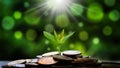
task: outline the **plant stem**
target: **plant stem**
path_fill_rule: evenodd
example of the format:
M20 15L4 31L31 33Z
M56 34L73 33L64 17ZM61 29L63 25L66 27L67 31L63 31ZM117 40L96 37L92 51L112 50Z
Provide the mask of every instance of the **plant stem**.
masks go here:
M58 44L58 51L60 55L61 52L61 44Z

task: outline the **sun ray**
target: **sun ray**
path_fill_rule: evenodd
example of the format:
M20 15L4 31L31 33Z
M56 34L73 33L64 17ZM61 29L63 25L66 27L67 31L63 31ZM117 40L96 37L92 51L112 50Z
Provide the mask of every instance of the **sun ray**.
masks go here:
M87 10L87 8L83 6L81 5L83 4L79 4L83 1L82 0L78 1L79 0L37 0L37 4L36 2L35 6L36 4L35 8L33 5L33 8L27 11L28 13L39 14L40 16L40 17L45 15L47 12L47 16L49 16L48 19L49 19L48 22L51 22L54 18L60 14L67 14L71 19L72 17L73 21L78 22L78 21L75 16L71 13L70 8L73 6L71 5L77 4L82 6L80 7L86 10Z

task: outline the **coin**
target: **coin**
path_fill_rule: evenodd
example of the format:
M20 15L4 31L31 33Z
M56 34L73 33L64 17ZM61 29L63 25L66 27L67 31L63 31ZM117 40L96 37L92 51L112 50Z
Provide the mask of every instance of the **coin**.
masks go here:
M31 59L33 60L30 62L35 63L39 60L37 59Z
M38 55L35 57L39 58L42 58L42 55Z
M38 60L38 64L47 65L51 65L57 63L53 58L54 57L43 57Z
M57 51L53 51L55 52L49 52L41 55L44 56L51 56L59 54L59 52Z
M78 56L81 55L81 52L76 50L68 50L61 53L65 56L67 56L73 58Z
M97 63L97 59L87 58L78 58L74 60L73 63L85 63L90 64Z
M28 63L32 61L32 59L25 59L26 63Z
M22 68L20 67L25 67L25 64L16 64L12 66L19 67Z
M61 61L72 61L73 59L69 57L60 55L55 55L52 57L56 60Z
M26 62L26 60L22 59L21 60L17 60L9 62L7 65L12 66L18 64L20 64Z

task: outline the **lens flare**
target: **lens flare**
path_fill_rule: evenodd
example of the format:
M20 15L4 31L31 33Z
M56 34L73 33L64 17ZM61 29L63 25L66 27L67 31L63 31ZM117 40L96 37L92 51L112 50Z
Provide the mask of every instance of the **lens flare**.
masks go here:
M26 12L31 12L35 10L34 14L35 13L39 13L41 10L42 14L49 13L52 15L58 14L65 13L69 12L71 6L76 3L76 0L37 0L37 2L34 8L31 9Z
M82 0L37 0L34 2L36 2L34 6L32 6L34 7L25 12L28 14L36 14L41 16L39 17L44 17L49 16L49 22L52 22L53 19L56 19L54 18L60 15L65 14L75 21L77 21L75 17L76 16L82 16L84 10L82 9L88 9L86 8L81 4L82 2Z
M74 0L46 0L45 5L47 8L48 10L49 8L52 12L56 12L59 13L67 11L70 6L72 5L73 1Z

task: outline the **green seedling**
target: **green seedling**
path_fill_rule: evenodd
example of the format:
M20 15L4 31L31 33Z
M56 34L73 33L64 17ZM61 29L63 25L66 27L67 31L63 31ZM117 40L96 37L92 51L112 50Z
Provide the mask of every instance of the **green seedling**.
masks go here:
M60 54L61 50L62 49L60 49L62 44L64 44L66 40L67 40L75 33L73 32L68 33L70 34L65 35L65 33L64 29L59 33L57 33L54 29L54 34L52 34L48 32L44 31L43 33L45 37L51 41L51 42L56 44L57 46L58 44L58 50Z

